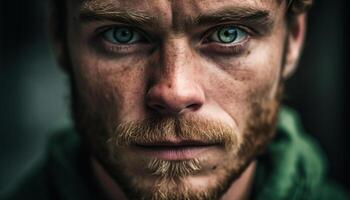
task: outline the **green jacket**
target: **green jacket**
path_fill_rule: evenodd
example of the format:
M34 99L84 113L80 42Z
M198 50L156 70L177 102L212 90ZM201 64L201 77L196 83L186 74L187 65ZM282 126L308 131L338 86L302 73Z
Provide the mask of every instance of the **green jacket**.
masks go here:
M316 142L305 134L304 135L296 115L291 109L285 107L280 110L276 137L269 146L265 154L258 157L257 168L254 179L254 184L252 194L252 199L261 200L342 200L350 199L345 192L338 186L326 179L325 174L325 163ZM47 157L11 190L4 195L0 195L0 199L9 200L19 200L23 199L30 200L83 200L104 199L101 191L96 181L91 174L91 170L87 161L87 155L83 150L76 134L73 130L69 130L56 135L50 140Z

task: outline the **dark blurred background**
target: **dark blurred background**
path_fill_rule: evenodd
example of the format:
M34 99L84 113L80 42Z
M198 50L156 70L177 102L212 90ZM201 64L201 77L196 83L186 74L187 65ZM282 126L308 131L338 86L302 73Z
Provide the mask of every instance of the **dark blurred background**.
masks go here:
M0 190L6 187L25 171L42 155L47 138L52 131L64 124L70 124L69 113L69 101L68 82L63 74L57 66L51 53L47 35L47 8L46 1L38 0L25 1L15 0L7 1L1 0L0 5ZM347 87L349 83L349 36L348 9L346 0L316 0L315 4L309 15L309 22L308 33L304 51L299 68L294 77L290 79L287 88L288 98L285 102L299 111L305 130L319 141L328 158L329 164L329 176L350 189L350 157L348 153L350 149L350 138L348 128L349 122L347 118L350 114L348 108L349 97Z

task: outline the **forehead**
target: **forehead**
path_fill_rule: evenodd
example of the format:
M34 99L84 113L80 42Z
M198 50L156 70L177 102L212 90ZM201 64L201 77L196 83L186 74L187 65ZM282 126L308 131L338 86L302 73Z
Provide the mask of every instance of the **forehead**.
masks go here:
M128 9L142 10L157 11L165 11L168 13L190 13L198 11L203 11L217 8L225 6L236 7L253 7L268 8L272 9L276 6L280 4L281 0L224 0L149 0L145 1L135 0L82 0L78 1L68 1L71 2L77 2L81 6L87 6L98 7L107 9L111 8Z
M145 1L135 0L76 0L74 1L68 1L72 11L77 15L85 10L107 13L113 13L122 11L124 13L137 11L138 13L142 13L148 16L153 16L165 23L175 24L185 20L183 18L194 18L201 14L205 14L224 9L232 9L232 10L245 8L268 11L273 16L281 6L281 0L205 0L149 0Z

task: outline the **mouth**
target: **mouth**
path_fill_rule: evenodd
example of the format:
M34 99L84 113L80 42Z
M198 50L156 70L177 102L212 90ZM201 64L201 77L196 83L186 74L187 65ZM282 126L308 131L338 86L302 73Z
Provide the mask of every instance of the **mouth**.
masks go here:
M206 143L201 141L187 140L179 140L175 141L167 140L165 141L160 141L151 143L141 144L134 144L139 153L143 154L148 157L156 158L164 160L174 161L179 160L187 160L192 159L198 156L205 151L220 145L215 143Z

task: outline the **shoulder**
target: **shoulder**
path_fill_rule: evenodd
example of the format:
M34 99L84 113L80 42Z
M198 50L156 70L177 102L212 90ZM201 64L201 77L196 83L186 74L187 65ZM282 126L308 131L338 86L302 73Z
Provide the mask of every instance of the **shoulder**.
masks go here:
M269 145L265 154L258 158L258 167L256 177L256 189L259 193L260 199L271 199L326 200L330 199L341 200L350 199L347 195L344 189L327 179L327 160L317 141L304 132L296 112L287 107L283 107L280 111L276 137Z
M317 200L331 200L329 199L336 200L350 200L350 196L349 195L344 188L334 182L327 180L326 180L323 182L311 193L312 199Z
M41 162L37 163L37 165L27 172L25 176L10 189L0 195L0 200L15 200L30 199L41 200L64 199L70 199L74 200L81 199L87 200L94 199L104 199L103 194L100 194L97 183L93 177L90 167L88 153L83 148L79 138L73 129L65 129L52 135L48 143L46 153Z
M31 199L42 200L57 199L55 197L56 193L52 185L50 176L47 168L43 165L38 165L27 172L26 171L26 175L16 182L11 186L0 194L0 200L14 200Z
M0 200L13 200L30 199L41 200L60 199L59 197L60 193L57 182L57 167L66 163L61 157L65 153L70 150L65 146L69 147L73 145L67 145L64 143L69 143L71 140L71 134L67 134L67 131L60 131L52 134L47 144L45 152L40 159L36 161L34 165L31 166L20 175L18 179L8 186L4 191L0 191ZM67 154L73 154L72 150ZM63 176L63 173L60 173L59 176Z

